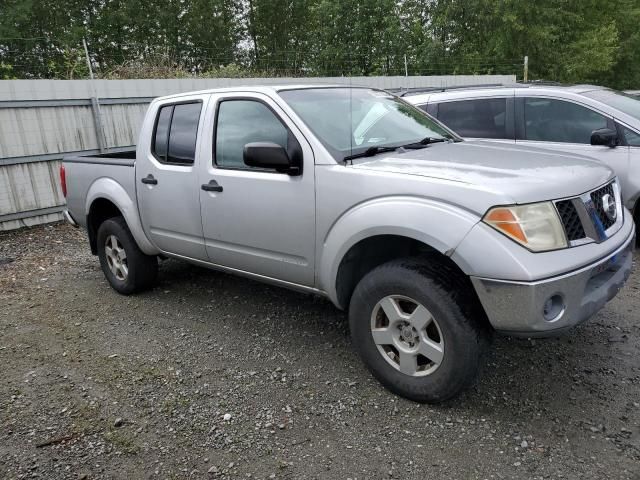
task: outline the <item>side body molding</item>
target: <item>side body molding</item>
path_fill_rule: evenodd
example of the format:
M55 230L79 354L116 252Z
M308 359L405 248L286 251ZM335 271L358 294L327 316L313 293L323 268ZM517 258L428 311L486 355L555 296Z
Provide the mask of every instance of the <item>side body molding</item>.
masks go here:
M88 215L92 204L96 199L103 198L110 201L117 206L122 213L133 236L141 250L148 255L155 255L161 252L150 242L143 231L136 201L132 199L125 189L116 181L107 177L101 177L94 181L87 192L85 208L85 215Z
M317 280L318 287L325 292L332 302L337 306L336 280L339 266L345 254L361 240L378 235L396 235L411 238L426 244L444 254L450 254L479 220L477 215L455 206L424 198L408 196L394 196L377 198L357 205L343 213L329 229L320 245Z

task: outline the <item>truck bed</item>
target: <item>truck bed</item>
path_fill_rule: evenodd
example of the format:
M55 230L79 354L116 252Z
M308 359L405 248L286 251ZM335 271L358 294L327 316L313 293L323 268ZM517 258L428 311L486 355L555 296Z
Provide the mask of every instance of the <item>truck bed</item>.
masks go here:
M80 163L97 164L112 165L131 166L135 163L136 153L135 146L134 148L116 152L93 155L76 155L64 157L63 162L66 163Z
M74 155L63 158L63 164L66 170L67 188L67 207L71 215L78 224L85 227L88 208L91 202L89 191L94 184L100 183L99 191L113 194L124 195L132 202L136 202L135 187L135 149L97 155Z

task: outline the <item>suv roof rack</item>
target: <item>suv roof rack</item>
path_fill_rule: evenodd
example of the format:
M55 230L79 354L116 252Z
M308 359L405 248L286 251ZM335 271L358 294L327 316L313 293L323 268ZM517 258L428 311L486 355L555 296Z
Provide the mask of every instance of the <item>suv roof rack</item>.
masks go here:
M550 80L539 79L535 80L530 80L526 82L519 82L519 84L529 86L535 86L539 85L546 86L570 86L573 84L568 84L556 81Z
M438 92L442 92L454 90L492 88L528 88L534 86L572 86L572 85L550 80L539 79L541 80L532 80L525 82L516 82L511 84L499 83L475 84L458 85L443 87L426 87L402 88L387 89L387 91L394 93L401 97L412 95L416 95L424 93Z
M427 87L405 88L389 89L388 91L395 93L399 96L402 97L410 95L414 95L423 93L438 92L442 92L451 90L485 88L497 88L501 87L518 88L527 88L526 84L514 83L516 84L489 83L487 84L476 84L460 85L444 87Z

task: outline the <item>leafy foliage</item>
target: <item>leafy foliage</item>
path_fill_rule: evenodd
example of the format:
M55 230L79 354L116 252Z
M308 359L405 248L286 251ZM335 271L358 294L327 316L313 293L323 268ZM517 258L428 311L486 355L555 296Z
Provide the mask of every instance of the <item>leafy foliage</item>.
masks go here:
M530 77L567 82L593 82L620 88L640 88L640 2L634 0L290 0L0 0L0 78L87 78L82 39L87 39L93 65L100 76L115 78L148 78L155 76L229 75L234 77L253 75L404 75L406 69L409 74L516 73L521 79L523 56L529 55Z

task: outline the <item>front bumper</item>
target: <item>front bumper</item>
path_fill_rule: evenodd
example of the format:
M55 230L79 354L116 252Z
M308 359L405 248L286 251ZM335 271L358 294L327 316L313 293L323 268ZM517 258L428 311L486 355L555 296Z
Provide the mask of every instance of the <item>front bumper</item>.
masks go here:
M553 335L576 325L591 317L616 295L630 275L632 267L632 253L635 243L635 236L633 231L619 248L612 253L592 264L572 272L541 281L529 282L506 281L472 276L471 280L489 319L494 328L503 333L516 336L533 337Z

